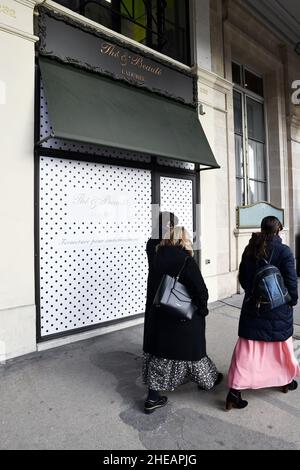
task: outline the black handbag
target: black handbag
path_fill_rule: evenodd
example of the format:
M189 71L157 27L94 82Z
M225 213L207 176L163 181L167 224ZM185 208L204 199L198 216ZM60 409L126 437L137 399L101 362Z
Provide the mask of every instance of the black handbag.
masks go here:
M193 302L187 289L183 284L179 282L179 278L184 269L189 256L187 256L177 276L174 278L166 274L163 277L157 290L154 300L153 305L157 308L163 307L165 312L170 315L179 320L191 320L194 313L198 308Z

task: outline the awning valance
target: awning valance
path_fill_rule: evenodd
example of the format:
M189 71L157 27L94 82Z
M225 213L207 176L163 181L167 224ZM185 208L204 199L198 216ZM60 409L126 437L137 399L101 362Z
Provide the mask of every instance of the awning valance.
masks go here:
M48 112L54 136L58 138L129 150L174 159L197 163L212 168L219 168L200 123L195 109L179 103L96 74L86 72L71 66L64 65L49 59L40 58L40 67L48 105Z

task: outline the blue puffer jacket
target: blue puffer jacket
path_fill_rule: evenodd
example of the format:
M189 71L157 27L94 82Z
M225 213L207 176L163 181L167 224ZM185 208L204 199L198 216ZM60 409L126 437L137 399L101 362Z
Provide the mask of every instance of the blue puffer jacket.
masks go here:
M267 307L262 307L257 311L254 301L251 296L252 284L257 268L256 260L243 252L242 260L239 269L239 280L241 285L245 291L245 296L242 308L239 325L239 336L246 339L262 341L284 341L293 335L293 306L297 304L298 297L297 286L297 277L295 267L295 261L292 253L289 247L283 244L280 236L274 236L272 240L268 243L267 254L269 260L272 253L271 264L277 266L281 272L283 278L292 300L289 304L284 305L272 310L268 310Z

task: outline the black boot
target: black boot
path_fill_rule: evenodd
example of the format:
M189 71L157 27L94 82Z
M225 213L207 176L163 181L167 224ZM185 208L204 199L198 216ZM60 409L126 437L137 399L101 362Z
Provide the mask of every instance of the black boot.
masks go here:
M241 409L245 408L248 404L248 402L247 401L242 399L240 390L230 389L227 396L226 401L226 411L228 411L232 409L232 408Z
M282 392L284 393L288 393L288 391L293 391L297 389L298 385L297 381L293 380L292 382L282 387Z

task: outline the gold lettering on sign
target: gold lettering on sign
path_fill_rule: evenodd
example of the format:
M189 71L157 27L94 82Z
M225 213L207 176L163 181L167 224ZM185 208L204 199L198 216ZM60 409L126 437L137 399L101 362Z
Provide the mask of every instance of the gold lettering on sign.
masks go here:
M2 13L13 18L16 18L16 11L14 9L10 8L6 5L2 4L0 4L0 13Z
M107 55L119 60L120 64L124 68L131 65L139 69L139 70L148 72L157 76L161 76L163 71L159 66L149 64L145 62L143 57L139 55L135 55L131 56L126 52L124 52L116 46L110 43L104 42L101 46L100 50L101 54ZM144 81L145 77L141 75L134 73L122 68L122 74L130 77L140 81Z
M162 70L160 67L156 66L152 66L144 63L144 61L143 57L139 56L133 56L131 60L131 64L139 68L154 74L159 76L162 74Z
M126 69L122 69L122 74L130 78L132 78L136 80L141 82L145 82L145 77L142 75L140 75Z
M119 58L120 52L120 50L116 48L117 47L109 43L103 43L101 49L101 53L104 54L111 56L115 58Z

